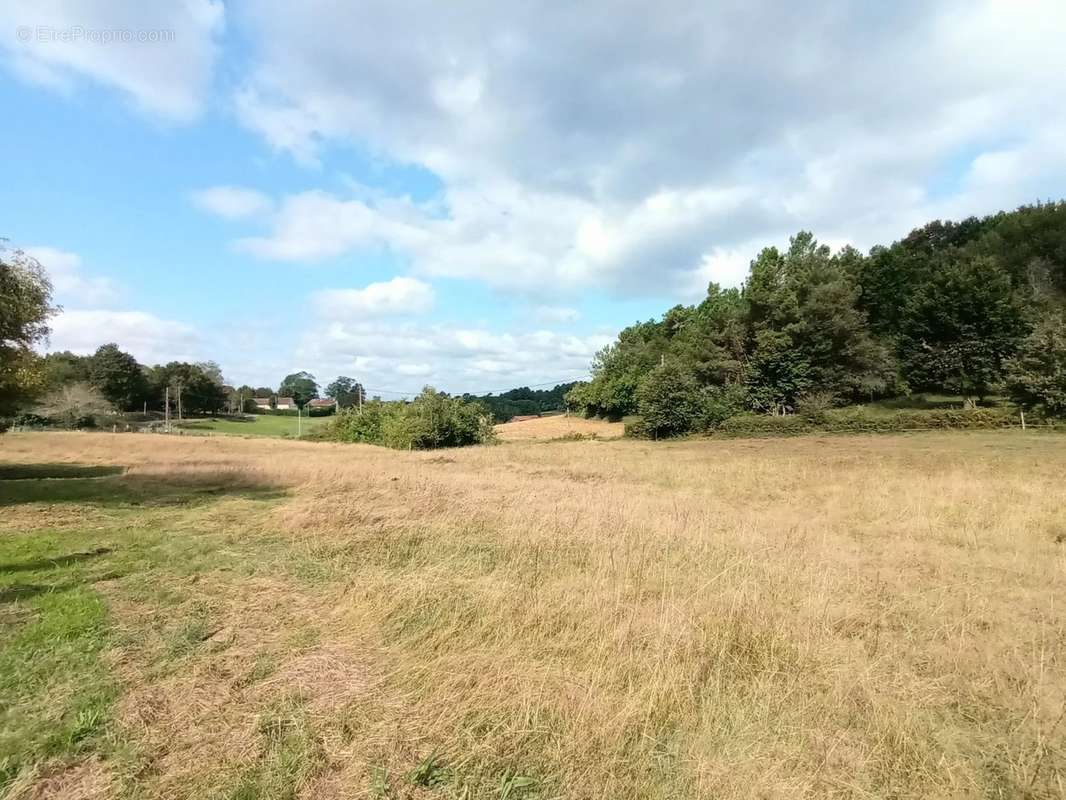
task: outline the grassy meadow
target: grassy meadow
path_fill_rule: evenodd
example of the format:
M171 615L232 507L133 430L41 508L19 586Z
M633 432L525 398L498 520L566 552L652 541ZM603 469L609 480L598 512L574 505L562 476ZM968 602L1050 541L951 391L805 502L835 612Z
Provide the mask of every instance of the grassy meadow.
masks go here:
M503 446L422 453L264 438L38 433L5 435L0 445L0 792L6 798L495 798L1057 798L1066 795L1066 437L1003 432L654 443L628 440L512 441Z
M294 416L271 415L259 414L242 419L236 418L216 418L184 422L179 427L186 430L201 432L235 435L296 438L299 432L306 435L315 428L328 421L330 417L304 417L300 420Z

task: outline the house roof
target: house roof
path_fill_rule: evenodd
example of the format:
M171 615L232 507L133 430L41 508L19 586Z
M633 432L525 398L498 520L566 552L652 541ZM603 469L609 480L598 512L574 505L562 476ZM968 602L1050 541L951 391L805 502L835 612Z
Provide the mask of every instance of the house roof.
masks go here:
M309 401L309 406L320 407L325 407L334 405L336 402L336 400L332 398L316 398Z
M277 404L280 405L284 404L291 405L295 405L295 400L291 397L277 397Z

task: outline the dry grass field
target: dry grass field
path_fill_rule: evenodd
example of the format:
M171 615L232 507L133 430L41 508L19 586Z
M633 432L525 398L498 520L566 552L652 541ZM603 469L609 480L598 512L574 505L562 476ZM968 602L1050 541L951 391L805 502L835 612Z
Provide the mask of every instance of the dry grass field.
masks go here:
M1056 798L1066 796L1066 437L997 433L680 442L560 441L423 453L279 440L91 434L8 434L0 443L0 777L11 798L600 798ZM123 467L123 473L81 472L79 465Z
M501 441L520 441L587 438L614 439L622 436L625 428L621 422L610 422L603 420L571 416L554 415L537 419L505 423L494 426L498 437Z

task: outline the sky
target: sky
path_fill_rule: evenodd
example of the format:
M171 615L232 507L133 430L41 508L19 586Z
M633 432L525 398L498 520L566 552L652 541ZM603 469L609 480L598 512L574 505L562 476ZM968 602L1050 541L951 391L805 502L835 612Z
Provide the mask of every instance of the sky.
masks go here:
M1066 4L1059 0L899 0L893 3L679 0L663 3L417 2L53 0L35 3L0 0L0 151L3 155L0 234L41 261L52 277L59 305L48 349L87 353L112 340L145 363L215 359L230 383L275 386L290 372L307 369L323 383L346 374L387 398L423 387L479 393L586 378L591 357L625 326L704 296L708 282L739 286L756 252L805 229L833 246L889 243L932 218L954 219L1066 196Z

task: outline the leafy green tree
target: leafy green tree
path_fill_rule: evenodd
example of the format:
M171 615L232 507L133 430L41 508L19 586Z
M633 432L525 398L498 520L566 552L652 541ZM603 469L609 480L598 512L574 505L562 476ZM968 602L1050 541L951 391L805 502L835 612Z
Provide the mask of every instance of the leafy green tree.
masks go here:
M307 372L303 371L285 376L278 390L278 396L293 397L299 407L303 407L309 400L319 397L319 388L314 376Z
M1007 365L1007 385L1011 398L1021 406L1041 411L1052 417L1066 417L1066 312L1047 315L1023 342L1018 353Z
M644 378L638 390L638 412L642 418L645 430L655 438L667 437L685 434L700 427L703 409L700 388L694 377L680 367L672 364L666 364L655 368Z
M99 347L92 357L89 372L90 383L112 404L121 411L136 410L146 400L148 393L148 383L144 370L133 356L123 351L113 342Z
M671 352L683 363L688 365L699 382L704 385L719 386L733 385L744 381L747 367L747 305L739 289L722 290L716 283L708 285L707 296L695 309L690 320L672 339Z
M39 359L32 347L45 339L49 333L48 320L57 310L52 304L52 287L40 263L20 251L10 252L0 248L0 414L11 413L26 402L42 385Z
M53 390L65 385L76 383L88 383L90 379L91 366L92 360L90 356L81 356L68 351L61 351L47 354L41 359L41 368L44 386L46 390Z
M942 389L963 395L969 401L986 396L1002 379L1004 362L1016 351L1025 332L1023 317L1014 292L1010 275L989 256L959 258L947 264L916 290L904 311L901 323L900 351L908 384L920 390Z
M859 289L851 275L848 261L854 255L846 251L843 258L832 257L828 247L818 244L810 233L802 232L791 240L789 250L783 254L772 248L765 249L753 263L744 294L748 304L749 340L751 347L748 369L751 402L757 410L794 409L798 397L813 387L843 397L853 397L864 391L887 389L895 369L888 349L871 335L864 313L858 307Z
M366 399L362 384L347 376L339 376L326 386L325 394L336 401L339 408L347 408L358 405Z
M152 369L151 373L152 393L159 398L166 396L168 388L172 410L180 409L183 416L211 413L217 413L226 407L227 399L227 392L220 378L221 373L213 362L206 362L197 364L174 361Z

